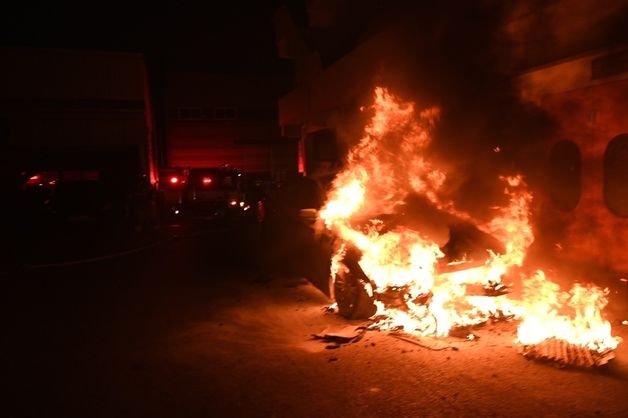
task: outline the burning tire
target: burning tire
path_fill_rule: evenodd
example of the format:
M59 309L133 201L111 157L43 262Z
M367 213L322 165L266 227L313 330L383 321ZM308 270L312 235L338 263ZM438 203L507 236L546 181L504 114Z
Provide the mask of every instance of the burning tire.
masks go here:
M376 311L373 294L368 292L367 289L372 288L369 279L362 270L358 263L359 258L357 252L349 250L346 254L336 275L333 284L333 294L338 307L338 313L349 319L367 319L374 315Z

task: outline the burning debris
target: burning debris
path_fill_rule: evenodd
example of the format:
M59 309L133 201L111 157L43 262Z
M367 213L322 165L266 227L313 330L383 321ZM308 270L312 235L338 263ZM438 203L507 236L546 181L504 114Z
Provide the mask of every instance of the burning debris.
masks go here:
M439 110L434 108L415 113L414 104L400 101L383 88L376 88L372 119L365 129L363 139L350 150L346 167L336 178L326 204L319 214L326 226L338 239L339 244L331 262L334 296L340 314L351 319L370 318L377 329L403 332L412 336L444 337L463 329L485 323L489 319L520 320L518 339L527 357L553 360L559 363L589 366L604 364L620 341L612 336L609 322L602 318L601 312L607 302L605 291L593 286L575 285L570 292L563 291L540 270L531 275L525 274L522 268L526 252L534 240L530 219L532 197L521 174L500 177L508 204L494 209L494 217L488 222L476 221L471 215L456 209L453 201L445 199L443 190L447 175L426 157ZM440 248L435 241L415 228L406 227L399 219L403 203L410 194L419 195L450 223L450 240ZM525 289L521 298L512 297L503 279L510 274L520 275Z
M440 343L432 344L428 344L420 340L415 337L410 337L404 334L397 332L390 332L389 335L393 337L411 344L433 351L443 351L448 350L457 351L460 349L456 346L448 345Z
M354 343L360 341L363 337L366 331L366 327L347 326L339 329L326 329L321 332L316 334L312 334L312 338L318 340L329 343L331 343L324 348L331 349L341 348L339 347L343 344Z
M535 345L524 345L522 348L522 353L525 357L540 360L545 360L557 363L563 366L588 367L599 366L603 365L615 357L611 349L601 352L578 345L571 344L563 340L552 338Z

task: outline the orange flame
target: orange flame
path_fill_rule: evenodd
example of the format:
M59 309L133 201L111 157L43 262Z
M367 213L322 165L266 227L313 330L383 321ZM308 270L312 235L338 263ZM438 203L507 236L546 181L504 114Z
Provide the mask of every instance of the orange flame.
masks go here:
M447 174L438 168L426 157L432 130L439 116L439 108L431 108L416 114L414 104L400 101L382 87L377 87L374 94L373 115L364 130L364 137L349 152L346 168L337 175L320 216L329 230L361 252L359 265L372 283L379 322L380 329L403 328L406 332L446 337L452 328L482 323L492 316L505 315L521 319L517 340L524 344L534 344L549 338L557 338L598 351L616 347L619 340L611 335L610 323L602 318L601 311L606 304L605 291L595 287L576 285L569 293L563 292L540 271L524 281L525 291L521 300L514 300L507 295L492 297L466 294L468 285L496 285L511 268L523 266L527 249L535 241L530 222L531 196L522 175L500 177L509 202L506 207L498 208L496 215L489 223L477 227L501 241L505 247L504 254L487 253L485 263L479 267L448 273L437 273L437 261L444 256L437 244L418 232L399 225L387 231L379 216L395 213L409 193L418 193L438 208L470 221L470 216L455 209L453 203L442 199L442 190ZM391 290L403 290L403 308L388 306L378 297ZM347 248L344 243L332 258L332 280L339 271L347 268L341 263ZM559 310L566 307L573 309L573 315L560 314Z
M536 344L550 338L562 339L572 344L583 346L591 350L601 352L618 347L619 339L611 336L611 327L609 322L602 318L601 311L606 306L608 290L595 287L575 284L569 292L561 291L557 284L548 280L543 271L538 271L535 275L525 280L524 305L524 314L518 329L518 341L526 345ZM571 315L561 314L561 310L572 310Z

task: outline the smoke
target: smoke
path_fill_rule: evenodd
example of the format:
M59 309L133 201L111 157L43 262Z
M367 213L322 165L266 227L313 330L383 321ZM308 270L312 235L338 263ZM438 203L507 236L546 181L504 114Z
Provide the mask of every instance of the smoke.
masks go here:
M514 58L510 54L510 40L503 31L513 11L502 2L446 2L431 12L435 17L429 36L423 38L418 54L406 63L416 76L410 78L406 91L412 100L429 100L441 108L442 116L435 133L433 152L449 170L449 189L459 208L480 218L491 215L486 209L494 204L503 204L502 186L498 180L499 175L523 173L532 185L538 187L543 167L541 163L545 147L553 133L554 122L539 109L520 101L513 75ZM409 40L421 36L410 29Z
M537 108L521 102L513 78L514 57L510 56L511 39L504 29L514 10L500 2L461 2L445 1L427 5L399 5L396 13L382 33L371 40L371 49L380 51L374 70L373 85L384 85L404 100L415 102L417 110L437 105L441 110L441 116L435 131L429 157L448 173L446 189L459 208L479 218L491 216L485 208L502 203L503 192L497 176L523 172L533 185L539 177L539 156L552 133L553 122ZM340 131L340 135L356 139L355 126L364 124L363 115L355 117L351 129ZM362 96L363 103L369 103L371 98Z
M354 72L343 72L343 64L334 69L349 84L361 86L361 93L353 92L354 102L347 104L331 123L337 127L338 137L344 140L341 148L348 149L361 137L361 129L371 116L366 112L357 112L360 106L372 103L373 86L384 86L403 100L415 102L417 110L438 106L442 112L435 131L429 157L448 173L446 189L459 208L481 219L491 217L488 207L504 204L502 188L497 176L522 173L537 195L543 187L547 147L556 136L555 122L538 107L522 101L516 82L517 74L529 67L558 60L592 48L614 43L620 38L621 8L608 0L598 2L591 0L514 1L510 2L491 0L472 2L447 0L436 2L395 2L379 21L372 21L373 33L344 60Z

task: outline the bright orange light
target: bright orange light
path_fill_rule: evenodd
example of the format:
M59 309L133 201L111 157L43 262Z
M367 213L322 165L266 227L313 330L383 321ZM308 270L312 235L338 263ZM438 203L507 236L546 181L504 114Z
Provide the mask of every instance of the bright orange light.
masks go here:
M230 203L231 206L235 206L237 205L237 201L235 200L231 200Z
M466 289L478 285L488 288L500 283L507 273L524 266L527 250L535 240L531 220L532 196L522 175L499 176L508 204L496 208L492 220L482 223L475 221L470 215L456 209L454 202L447 200L444 188L448 173L429 158L427 151L439 113L437 107L417 112L413 103L402 101L379 86L375 91L371 119L364 128L363 137L349 151L345 167L336 177L319 216L326 226L343 242L331 259L331 274L333 279L349 268L343 263L348 244L360 252L359 266L370 281L364 286L367 294L373 297L377 310L373 316L379 329L399 329L419 335L447 336L452 329L486 322L492 316L512 317L521 320L516 339L523 344L535 344L554 338L599 352L616 348L620 340L612 335L610 324L601 314L606 304L608 291L591 285L576 285L569 291L565 291L539 271L531 276L520 273L525 291L521 297L475 295ZM436 266L444 256L437 244L422 233L402 225L386 228L380 214L395 214L410 193L419 194L435 207L470 223L503 243L504 253L495 253L487 249L481 265L464 270L440 273ZM385 302L389 291L403 292L401 299L403 307ZM564 308L572 311L571 315L563 314Z

